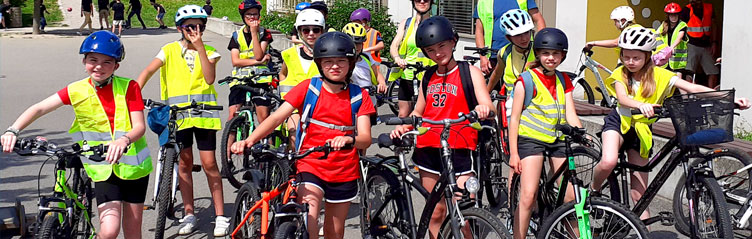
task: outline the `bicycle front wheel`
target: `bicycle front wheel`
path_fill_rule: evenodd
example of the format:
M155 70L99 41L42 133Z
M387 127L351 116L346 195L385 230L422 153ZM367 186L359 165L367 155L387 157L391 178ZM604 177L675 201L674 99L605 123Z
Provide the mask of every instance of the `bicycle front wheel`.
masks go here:
M396 80L389 83L386 95L387 99L384 100L392 102L395 104L389 104L390 109L394 115L398 115L399 111L399 107L397 103L398 99L399 85L399 79Z
M573 81L574 89L572 92L575 100L587 102L589 104L595 104L595 99L593 90L589 84L584 77L579 78L574 78Z
M222 175L227 178L228 182L238 190L243 184L243 173L246 172L246 168L249 158L250 157L242 154L233 154L229 152L229 148L235 141L246 139L253 130L253 124L248 119L246 115L241 114L231 119L223 130L221 141L220 153L221 169Z
M160 239L164 238L164 234L168 213L171 213L173 205L172 196L172 191L174 164L178 157L177 153L173 147L164 147L164 155L162 158L162 167L160 172L159 185L156 202L157 206L157 218L154 235L156 239Z
M240 225L246 214L260 199L260 193L258 188L255 184L249 183L245 183L240 189L237 194L235 202L235 209L231 221L231 227L230 229L234 231L236 228L240 227L239 234L240 238L256 238L260 237L261 217L261 210L259 209L252 213L251 217L244 224Z
M585 210L589 210L589 219L592 238L607 239L620 239L624 238L649 239L647 228L637 216L622 205L604 198L592 197L586 199L588 205L585 205ZM573 201L559 207L545 220L537 237L539 239L558 238L571 238L575 239L580 238L580 234L575 206L575 202Z
M697 175L695 185L691 185L696 191L691 194L694 201L692 209L695 213L695 217L694 221L696 230L696 235L700 238L719 238L734 239L733 228L727 205L722 191L715 178L703 175Z
M511 238L509 231L503 224L500 219L488 211L483 209L473 207L471 208L461 210L461 214L465 220L465 227L458 229L464 234L464 238L502 239ZM442 225L438 238L444 239L453 238L452 227L449 221L454 219L449 216Z
M364 180L363 192L361 190L361 232L364 237L369 236L372 238L400 238L410 234L405 230L409 230L410 226L404 222L409 215L405 199L400 190L400 183L396 175L389 169L382 166L378 166L369 168L367 176Z
M75 238L87 239L91 238L94 233L93 229L93 225L91 224L92 208L92 203L94 195L90 178L86 178L81 181L80 189L76 192L79 196L80 201L84 208L80 208L76 207L74 211L75 215L75 220L74 218L76 224L74 229L73 234Z
M68 236L64 235L61 227L60 218L61 214L56 212L50 212L45 215L41 225L38 230L37 235L39 235L38 239L39 238L46 238L44 239L51 238L55 239L59 238L61 239L68 238Z

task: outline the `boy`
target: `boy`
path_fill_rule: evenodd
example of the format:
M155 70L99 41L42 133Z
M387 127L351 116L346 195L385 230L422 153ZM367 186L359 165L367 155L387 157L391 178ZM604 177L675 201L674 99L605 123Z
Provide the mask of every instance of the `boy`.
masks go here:
M122 32L124 17L125 6L124 5L121 1L122 0L114 0L116 1L112 2L110 8L113 12L113 17L112 30L110 30L114 33L115 32L115 28L118 27L118 34L117 32L118 37L120 37Z
M160 4L156 3L156 1L154 0L149 1L158 13L155 19L160 24L159 29L165 29L167 28L162 20L166 12L164 6Z

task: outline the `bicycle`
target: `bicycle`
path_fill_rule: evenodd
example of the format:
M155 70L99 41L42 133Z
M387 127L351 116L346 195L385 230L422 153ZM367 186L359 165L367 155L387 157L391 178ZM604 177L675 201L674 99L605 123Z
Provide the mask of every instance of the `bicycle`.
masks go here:
M235 228L231 234L231 238L235 239L237 235L241 238L267 238L273 234L273 238L284 239L308 238L307 225L308 207L306 203L300 204L296 202L298 181L295 176L297 172L288 170L289 180L282 182L271 190L264 190L261 194L258 187L253 182L246 182L238 193L235 203L235 211L232 218L231 225ZM287 165L294 165L297 160L305 157L314 152L324 152L322 159L326 158L332 150L328 143L322 146L313 147L302 153L294 153L283 148L273 148L265 144L257 144L250 148L245 150L244 154L251 155L258 161L266 161L280 164L280 168L288 169ZM344 148L352 148L351 145Z
M179 220L180 218L176 217L174 205L176 201L176 195L178 188L178 168L179 158L178 154L184 147L176 141L176 133L179 127L177 122L179 117L185 112L193 114L213 113L209 111L218 111L224 108L221 106L216 106L201 104L192 101L190 105L179 107L175 105L170 106L150 99L145 99L144 104L146 108L152 110L156 107L169 107L169 119L167 123L168 137L167 141L160 148L157 163L153 197L151 205L145 205L143 209L148 210L157 209L157 219L155 227L155 238L159 239L163 238L166 224L166 219ZM193 172L197 172L201 170L201 165L193 165Z
M448 216L442 224L438 238L464 238L462 234L469 231L475 236L486 238L510 238L509 233L498 218L488 211L477 207L470 195L476 193L479 189L478 178L470 177L465 184L466 189L461 189L457 186L448 141L451 125L462 124L480 131L482 127L478 122L476 112L460 114L457 119L433 120L417 117L398 118L394 117L386 121L386 125L396 125L411 124L417 128L406 133L399 139L392 140L387 133L379 136L379 146L385 148L393 147L396 156L385 156L365 157L361 158L361 174L365 176L359 186L364 194L361 195L361 229L364 237L379 238L425 238L430 220L435 207L442 198L446 201ZM419 179L409 173L404 152L412 147L410 137L428 132L428 127L422 127L423 122L444 127L441 133L443 171L436 185L430 193L420 184ZM415 223L412 190L419 192L426 202L418 224ZM461 193L462 197L457 199L456 193Z
M413 69L414 71L412 82L413 94L411 101L411 107L417 102L417 98L419 93L421 80L418 76L421 72L425 72L425 71L432 66L425 66L421 62L417 62L414 64L407 64L405 69ZM399 107L397 103L400 84L400 80L398 79L388 83L388 88L386 94L387 98L386 99L393 103L389 103L390 109L394 115L399 115ZM400 67L399 65L393 62L384 61L379 64L389 67L388 68L387 76L390 75L392 69L396 67Z
M594 51L584 48L579 58L577 71L573 73L571 72L563 72L569 75L575 88L573 91L573 96L586 101L590 104L595 104L595 98L593 89L585 79L585 70L587 69L593 74L598 85L595 89L602 97L600 104L601 106L609 108L615 108L617 101L614 95L610 94L598 69L602 70L610 76L612 71L592 58Z
M39 211L36 221L35 235L41 238L79 238L92 239L96 237L96 228L91 222L94 193L91 179L84 172L84 167L80 157L86 157L90 160L96 162L105 161L103 156L109 148L105 145L90 146L84 141L82 145L75 143L67 149L62 148L41 138L27 138L17 140L13 150L20 156L44 155L49 157L46 161L56 157L54 190L51 196L41 196L41 190L38 183ZM38 181L41 179L41 173L44 163L39 170ZM72 177L66 175L72 172Z
M490 54L493 50L491 48L487 47L480 48L476 47L469 47L465 46L464 50L473 52L470 54L476 54L480 56L490 56ZM463 60L467 61L471 64L469 65L475 65L479 60L480 62L480 57L470 56L463 56ZM484 78L485 78L487 82L489 78L493 69L490 70L492 71L487 74L484 74Z
M250 169L255 168L263 169L265 165L257 165L246 156L242 155L236 155L229 152L229 146L233 143L247 138L257 127L256 110L253 100L260 99L267 99L271 100L270 111L279 106L283 101L280 97L273 93L271 87L267 84L260 84L252 83L260 77L277 76L279 72L266 72L264 73L252 73L247 77L237 77L229 76L219 81L219 84L225 84L236 80L242 83L232 86L233 89L241 89L247 91L244 102L238 109L235 116L227 122L223 130L220 142L221 173L233 187L239 189L245 180L256 180L259 186L265 187L264 182L259 181L259 175L251 174ZM288 140L287 129L281 125L277 130L262 142L272 144L276 147L289 143ZM270 185L277 185L273 181Z
M648 186L645 192L632 208L632 212L638 215L643 213L671 174L680 164L686 179L683 187L688 193L685 198L689 201L689 233L691 238L733 238L733 228L723 191L716 180L710 162L723 150L700 153L699 146L719 143L733 140L733 126L734 90L685 94L669 97L664 103L664 107L655 107L656 117L662 118L671 117L676 133L643 167L628 163L624 151L620 149L619 160L613 172L607 179L602 191L609 194L612 199L628 206L630 201L629 193L628 170L639 172L650 172L664 159L668 157L663 166ZM659 221L667 225L674 223L671 212L661 212L657 215L643 221L648 225ZM696 132L705 133L715 133L715 135L697 137ZM640 110L632 109L631 114L641 114ZM723 134L724 138L718 138L718 133ZM717 131L705 131L709 129Z

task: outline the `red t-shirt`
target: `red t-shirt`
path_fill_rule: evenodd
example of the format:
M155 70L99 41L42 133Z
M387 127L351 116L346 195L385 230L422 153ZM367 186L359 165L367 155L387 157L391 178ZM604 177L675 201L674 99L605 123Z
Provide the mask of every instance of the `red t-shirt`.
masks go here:
M101 88L91 85L97 88L96 92L110 123L111 131L114 131L114 115L116 109L112 87L112 84L108 84ZM130 81L126 94L126 102L129 112L140 111L144 111L144 106L140 87L136 81ZM71 101L66 87L57 92L58 95L65 105L71 105Z
M426 106L422 116L426 119L434 120L451 119L456 119L459 113L468 113L470 110L465 95L459 72L459 68L455 67L445 77L437 72L431 76L426 93ZM475 150L477 143L477 131L471 128L467 127L467 120L465 123L453 125L448 140L449 145L453 148L458 149L468 149ZM440 137L443 126L424 123L423 126L432 128L425 134L417 137L417 147L422 148L426 147L441 148Z
M315 175L327 182L349 182L359 178L359 171L358 166L359 158L355 149L330 152L326 159L319 159L324 153L317 152L297 161L297 172L307 172ZM352 125L350 96L348 89L334 94L322 87L312 118L331 124L348 126ZM308 126L305 138L301 146L301 152L313 147L325 145L326 140L339 136L343 136L349 133L337 130L329 129L312 123ZM286 94L285 101L297 108L299 112L303 112L305 96L311 80L306 80L299 84ZM370 115L376 113L375 109L367 92L363 90L362 104L356 116Z
M557 99L556 88L556 74L549 76L544 74L537 68L529 70L536 74L541 81L543 85L545 85L548 90L552 95L554 99ZM565 84L564 88L565 90L565 94L571 92L574 88L570 78L567 74L563 74ZM521 76L517 80L518 82L522 82L524 87L524 82ZM536 93L537 95L537 90L534 90L534 97Z

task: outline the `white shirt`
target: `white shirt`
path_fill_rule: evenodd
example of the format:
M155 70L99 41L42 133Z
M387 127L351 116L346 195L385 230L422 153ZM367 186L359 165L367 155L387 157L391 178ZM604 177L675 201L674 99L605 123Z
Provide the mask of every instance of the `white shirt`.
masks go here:
M355 66L351 79L352 79L353 83L363 88L372 86L371 76L370 71L371 69L365 60L362 59L362 57L358 56L358 61ZM374 60L369 54L367 56L372 65L379 65L379 63Z

